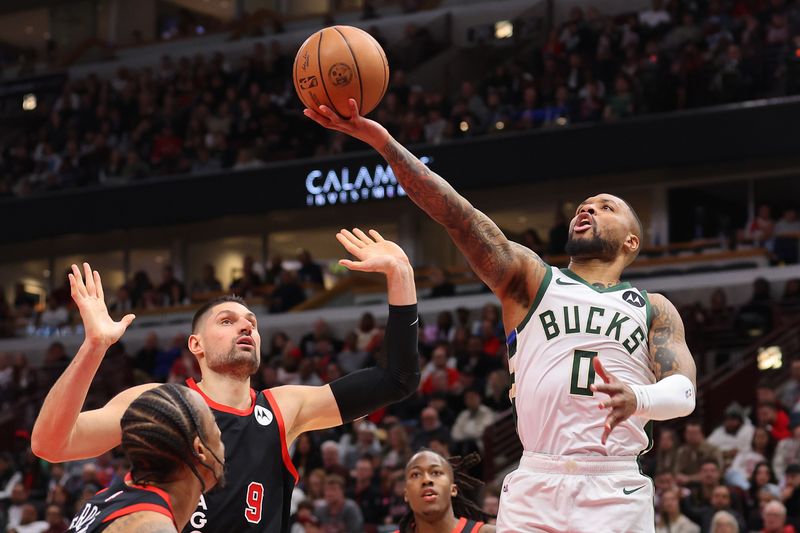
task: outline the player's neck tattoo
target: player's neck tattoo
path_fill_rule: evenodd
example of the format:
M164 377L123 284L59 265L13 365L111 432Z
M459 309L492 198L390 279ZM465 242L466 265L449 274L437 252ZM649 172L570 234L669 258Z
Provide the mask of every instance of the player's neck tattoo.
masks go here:
M617 281L606 284L601 282L596 282L592 283L592 286L597 288L600 289L604 289L612 287L619 284L619 280L617 280Z

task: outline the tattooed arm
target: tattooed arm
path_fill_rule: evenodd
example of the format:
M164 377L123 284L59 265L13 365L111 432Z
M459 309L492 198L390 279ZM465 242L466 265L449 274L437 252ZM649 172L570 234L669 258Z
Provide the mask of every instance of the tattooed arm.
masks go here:
M380 124L360 116L355 103L351 98L351 119L342 119L323 105L317 110L305 109L304 114L325 127L348 134L372 146L387 160L399 182L412 201L446 229L475 272L505 304L509 299L527 310L547 268L545 264L535 253L520 245L509 241L493 221L455 191L447 181L430 170L416 157L395 140Z
M607 394L608 398L601 397L600 407L609 411L606 417L601 442L605 444L612 430L623 421L636 414L652 420L666 420L688 415L694 410L696 391L696 369L694 361L686 343L683 323L673 304L660 294L649 294L652 308L652 322L649 335L650 363L658 383L652 385L626 384L604 368L600 357L594 357L593 364L596 372L604 382L590 385L592 391Z
M652 322L649 334L649 341L651 364L657 380L676 374L685 375L696 387L696 368L694 360L686 343L684 327L682 320L677 310L669 300L660 294L649 294L652 310Z

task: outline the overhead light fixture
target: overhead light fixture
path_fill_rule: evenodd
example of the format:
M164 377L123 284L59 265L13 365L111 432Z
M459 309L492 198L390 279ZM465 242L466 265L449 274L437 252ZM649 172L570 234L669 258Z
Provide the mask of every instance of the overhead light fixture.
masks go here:
M511 21L507 20L502 20L495 23L494 33L496 39L504 39L509 38L513 36L513 25Z
M23 96L22 105L22 109L25 111L32 111L36 109L37 105L37 100L36 95L32 93L28 93Z
M757 355L757 362L759 370L763 371L770 370L780 369L783 364L782 351L780 346L771 346L764 348L760 348Z

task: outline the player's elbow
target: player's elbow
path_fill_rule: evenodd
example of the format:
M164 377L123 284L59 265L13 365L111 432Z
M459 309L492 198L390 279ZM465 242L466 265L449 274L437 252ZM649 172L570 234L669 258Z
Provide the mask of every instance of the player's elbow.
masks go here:
M420 381L420 373L396 372L391 375L390 383L387 383L385 400L387 405L401 401L407 398L417 391Z
M58 450L51 445L52 441L41 434L41 431L37 431L36 427L34 427L31 437L31 449L33 454L39 458L51 463L56 463L64 461L58 456Z

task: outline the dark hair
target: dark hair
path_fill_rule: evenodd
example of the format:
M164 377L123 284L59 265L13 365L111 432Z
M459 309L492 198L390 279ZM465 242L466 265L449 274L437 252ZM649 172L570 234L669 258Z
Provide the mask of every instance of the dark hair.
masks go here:
M778 484L778 482L772 467L770 463L766 461L763 461L756 464L752 471L750 478L750 485L749 492L754 501L757 501L758 497L758 491L764 487L756 487L756 476L759 469L763 466L767 467L769 476L767 483Z
M642 222L637 213L630 203L625 200L620 198L625 204L628 208L633 217L636 224L637 229L639 233L638 236L640 239L644 239L644 230Z
M122 439L121 446L131 465L131 477L136 484L145 484L155 482L164 482L170 480L182 464L187 465L201 483L204 493L205 484L197 469L198 464L210 469L211 466L201 461L193 445L196 436L218 462L223 463L208 446L205 433L200 420L200 414L188 400L189 388L175 384L164 384L145 392L132 402L121 418Z
M465 518L485 522L495 516L483 511L479 505L463 493L467 491L474 492L484 485L482 481L471 476L467 472L481 461L481 457L476 451L463 457L459 456L444 458L451 466L453 483L458 487L457 495L451 498L453 513L458 518ZM416 527L414 511L410 508L401 518L398 523L400 533L409 533L415 531ZM443 457L433 450L423 448L416 453L427 452L432 453L438 456Z
M247 307L246 302L241 297L234 295L225 295L209 300L199 308L194 315L192 321L192 334L196 333L198 325L207 312L214 307L220 304L228 302L234 302Z

